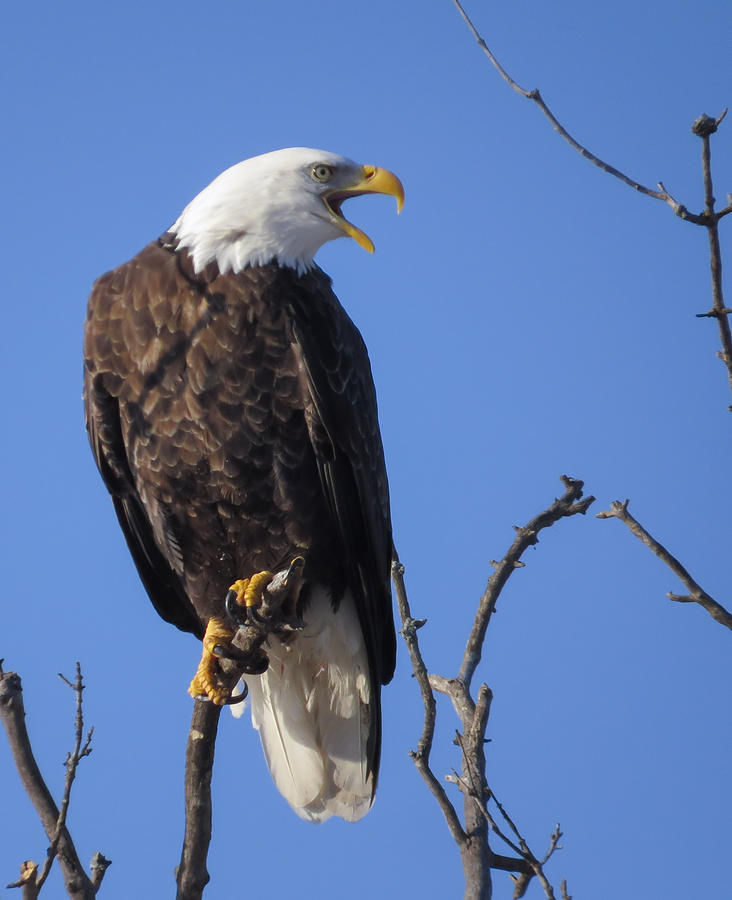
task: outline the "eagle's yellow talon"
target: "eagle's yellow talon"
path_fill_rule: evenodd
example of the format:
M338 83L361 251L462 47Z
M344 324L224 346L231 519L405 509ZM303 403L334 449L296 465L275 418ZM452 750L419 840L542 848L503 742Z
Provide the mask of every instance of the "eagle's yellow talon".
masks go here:
M194 697L203 695L218 706L226 703L229 697L229 692L218 685L216 676L218 663L214 651L217 644L229 644L234 634L233 630L227 626L223 619L213 616L209 621L204 635L202 657L195 675L188 689L189 694Z
M247 608L255 607L261 604L262 596L264 591L274 577L272 572L265 570L254 574L250 578L239 579L230 586L230 590L234 591L236 595L236 602L241 605Z
M214 651L217 645L229 646L235 632L222 617L212 617L208 622L203 639L202 657L196 673L188 689L189 694L194 697L203 695L217 705L224 705L230 700L230 692L219 685L217 656ZM266 570L254 574L248 578L236 580L228 589L236 594L236 603L249 609L261 605L263 594L274 576L272 572Z

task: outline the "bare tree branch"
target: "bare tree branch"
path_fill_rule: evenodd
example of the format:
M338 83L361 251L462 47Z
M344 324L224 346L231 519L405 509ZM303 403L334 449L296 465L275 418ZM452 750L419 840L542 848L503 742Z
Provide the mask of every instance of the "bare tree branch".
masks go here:
M180 863L176 871L177 891L176 900L200 900L210 877L206 867L207 854L211 838L212 824L211 783L217 731L221 707L208 701L195 699L186 752L185 789L185 833Z
M65 823L71 788L79 760L90 753L91 731L82 747L83 719L81 711L83 684L81 678L81 670L77 662L77 680L71 685L77 696L76 737L75 749L67 755L66 765L67 770L62 811L58 809L37 765L26 728L21 679L16 672L3 673L0 659L0 715L22 784L38 815L50 842L46 863L44 881L54 857L58 858L63 874L67 895L74 900L92 900L99 889L103 875L94 874L94 881L88 877L79 860L77 852ZM20 881L15 884L23 887L23 897L35 898L44 883L36 879L37 866L30 860L23 864ZM109 863L105 859L104 871Z
M466 836L456 811L449 799L442 785L432 771L429 762L436 721L436 703L425 664L421 655L417 637L417 629L425 624L427 620L416 620L412 617L404 580L405 570L399 559L396 547L393 546L392 576L402 625L401 633L407 646L414 673L421 691L425 712L423 729L416 751L411 751L410 755L419 773L440 806L452 836L460 848L465 844Z
M519 85L501 65L480 34L459 0L452 0L482 50L507 84L518 94L535 102L563 139L586 159L604 171L614 176L638 192L667 203L677 216L692 223L705 226L709 225L708 210L700 214L693 214L684 206L676 201L660 181L658 185L659 191L643 185L601 159L578 142L562 125L542 98L539 89L528 90ZM717 120L717 125L725 117L726 109ZM731 210L727 209L724 214Z
M516 537L503 559L492 563L494 570L479 603L458 676L450 679L428 672L420 651L417 632L426 622L412 617L404 583L404 570L394 549L392 571L404 637L425 707L424 727L417 751L411 754L416 766L439 805L460 851L466 883L465 900L489 900L492 890L490 869L499 869L520 873L515 880L515 897L523 896L531 877L538 877L549 900L555 899L552 887L543 871L543 866L559 846L560 830L556 828L546 855L540 861L532 852L503 807L499 804L487 783L484 747L492 694L486 683L479 687L476 701L471 695L470 686L481 657L483 642L500 594L511 574L523 565L520 558L524 551L538 542L538 532L565 517L585 513L594 497L582 499L583 483L562 475L566 493L521 528L516 528ZM457 732L456 741L462 752L462 771L447 777L464 795L464 825L460 821L457 811L429 766L436 719L435 691L449 697L462 726L462 733ZM493 854L488 841L489 827L516 854L516 858ZM492 797L517 840L513 840L501 829L488 809L487 800Z
M96 891L98 891L107 869L111 865L111 861L104 857L98 850L93 856L90 863L90 867L92 875L91 880Z
M560 136L585 158L604 171L614 176L638 192L666 202L680 218L702 225L706 223L704 216L691 213L668 193L662 183L659 183L659 190L655 190L639 183L595 155L577 141L558 120L544 101L538 89L528 90L520 86L505 70L491 51L461 4L458 0L453 0L461 16L471 31L481 49L509 86L520 95L535 102Z
M538 89L528 90L519 85L503 67L489 48L459 0L453 0L458 11L484 53L503 79L516 93L536 103L553 127L564 140L586 159L640 193L665 202L677 216L684 220L707 228L710 250L713 304L712 310L699 317L714 317L717 321L722 349L718 356L726 366L730 391L732 391L732 332L728 318L730 311L724 304L722 284L722 265L718 229L720 219L732 212L732 197L728 194L728 206L715 212L711 168L710 138L727 114L726 108L716 119L703 114L692 124L692 132L702 138L702 166L705 189L705 209L699 214L692 213L672 196L662 182L658 181L658 190L646 187L596 156L576 140L562 125L547 105Z
M510 869L514 872L521 871L520 875L514 878L514 889L513 896L516 900L524 896L532 878L536 876L541 883L548 900L556 900L553 888L542 868L556 850L562 849L559 843L563 833L557 823L550 839L550 846L541 861L535 856L515 824L491 789L487 788L487 795L495 804L504 820L514 834L516 841L512 840L498 825L484 800L476 795L474 783L467 784L464 778L454 772L452 777L447 779L457 784L461 791L470 796L494 833L519 856L524 865L520 868L515 865L519 860L511 860L514 864ZM505 868L496 864L494 855L491 868ZM463 746L458 733L458 745Z
M22 889L22 900L36 900L39 890L36 877L38 868L37 864L31 860L26 860L21 864L20 871L20 876L18 881L7 885L7 889L21 887Z
M710 251L710 261L713 304L711 313L717 320L722 348L719 356L727 368L729 385L732 392L732 334L728 317L729 313L724 302L722 280L722 264L718 225L721 216L714 212L715 201L711 169L711 157L710 138L726 115L727 108L715 119L705 115L700 116L692 125L692 131L702 139L702 165L705 190L705 213L707 220L707 229Z
M622 521L636 537L640 540L663 562L669 567L689 591L689 595L666 594L670 599L679 602L695 602L705 608L713 618L721 624L732 629L732 615L720 604L711 597L692 577L682 564L639 523L628 511L629 500L613 501L609 510L598 513L596 517L600 519L616 518Z
M39 892L50 873L57 850L62 830L65 828L70 800L71 789L73 785L79 763L83 757L90 755L93 732L93 726L88 733L86 739L82 747L83 733L83 691L85 687L83 683L80 662L76 662L76 676L73 683L59 673L59 677L74 691L76 697L75 740L74 750L68 753L65 763L66 773L63 796L56 826L47 854L43 868L37 878L37 888Z
M493 562L494 572L489 579L486 589L480 600L457 680L469 689L474 672L480 660L486 631L500 594L508 579L515 569L523 566L520 558L527 548L538 543L538 532L552 525L561 518L578 514L584 514L595 498L591 496L581 500L584 483L562 475L561 479L566 489L563 497L556 499L550 507L536 516L522 528L515 527L516 537L504 558L499 562Z

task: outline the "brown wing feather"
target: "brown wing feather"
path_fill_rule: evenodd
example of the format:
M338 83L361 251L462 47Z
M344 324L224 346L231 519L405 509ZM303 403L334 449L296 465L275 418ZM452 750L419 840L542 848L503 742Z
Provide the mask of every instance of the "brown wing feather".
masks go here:
M127 544L144 585L158 613L166 620L181 629L202 635L200 624L180 580L163 555L155 539L148 515L135 485L135 480L130 468L124 443L118 398L109 393L107 385L112 389L120 383L121 373L126 367L117 365L120 356L124 356L121 322L118 316L110 313L114 305L110 302L121 285L114 277L106 276L97 282L91 297L85 339L85 368L84 391L85 414L91 447L100 472L113 500L115 510Z
M329 279L321 273L313 273L312 279L320 282L319 292L296 293L292 300L293 332L306 376L310 404L306 410L310 436L315 452L322 486L348 560L348 580L353 591L377 683L386 684L393 675L396 651L390 587L391 535L388 486L378 422L376 398L367 351L360 334L331 292Z

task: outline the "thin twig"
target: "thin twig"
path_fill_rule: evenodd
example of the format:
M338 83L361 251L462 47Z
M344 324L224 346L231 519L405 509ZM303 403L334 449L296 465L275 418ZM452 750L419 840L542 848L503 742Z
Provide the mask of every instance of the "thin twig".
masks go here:
M492 790L491 798L495 803L503 817L517 838L522 856L541 885L548 900L555 900L554 890L544 871L544 866L556 850L561 849L559 842L563 834L558 823L550 837L550 845L543 858L539 860L529 847L527 842ZM520 879L518 879L514 891L514 898L522 896L528 886L528 878L521 891Z
M732 629L732 615L720 604L711 597L693 578L683 565L638 522L628 511L629 500L613 501L609 510L598 513L596 517L600 519L616 518L623 522L635 536L651 549L654 554L669 567L689 591L689 595L666 594L670 599L679 602L694 602L704 607L711 616L721 624Z
M473 786L469 784L466 778L453 769L451 775L446 777L446 780L457 785L461 792L471 799L487 822L492 831L512 850L520 857L523 857L523 851L508 835L504 833L493 817L486 805L481 799L475 795Z
M703 114L692 124L692 131L702 138L702 165L705 190L705 209L699 214L691 213L686 206L677 201L660 180L656 191L636 181L598 157L582 145L565 129L545 102L538 89L528 90L519 85L503 67L489 48L459 0L452 1L481 49L506 83L518 94L533 101L538 106L560 136L579 153L597 167L617 178L636 191L666 203L678 217L693 224L707 228L710 251L710 261L712 280L713 309L699 317L713 317L717 320L722 348L718 355L726 367L729 387L732 392L732 330L728 318L730 311L724 304L722 286L722 264L718 230L718 222L732 211L732 196L728 195L728 206L715 212L711 170L710 138L727 114L726 108L716 119Z
M714 209L715 201L711 168L711 152L710 139L727 113L726 108L719 117L713 119L705 114L699 117L692 125L692 132L702 139L702 166L705 194L705 212L710 252L710 264L712 285L713 309L717 321L722 349L719 355L727 370L729 387L732 392L732 333L728 316L729 312L725 306L723 295L722 274L722 261L718 226L719 218Z
M599 168L617 178L636 191L667 203L678 217L699 225L707 225L705 216L691 213L668 193L662 183L659 183L659 190L655 190L636 181L598 157L577 141L562 125L545 102L538 89L528 90L519 85L506 71L489 48L465 10L458 0L453 0L461 16L469 28L481 49L506 83L516 92L522 96L535 102L560 136L585 158Z
M65 762L66 772L63 797L55 830L48 849L45 863L37 879L37 885L39 892L47 879L57 852L58 845L62 832L66 824L72 786L74 782L78 765L82 758L91 754L91 742L93 734L93 726L89 731L85 742L82 747L83 733L83 693L84 687L80 663L76 661L76 676L73 683L60 673L58 677L74 691L76 700L75 731L75 742L73 751L69 752Z
M464 844L466 837L455 808L450 801L444 788L430 768L429 762L435 727L436 715L436 705L429 678L421 653L417 637L417 630L424 625L426 620L416 620L412 617L404 579L404 567L401 563L395 546L393 546L392 578L402 625L401 632L407 645L414 673L420 689L425 710L423 729L416 750L409 753L418 771L438 803L453 838L460 847Z
M553 888L542 868L556 851L562 849L559 841L563 835L558 823L550 838L549 848L541 860L536 857L529 847L525 839L492 790L489 790L490 797L493 801L516 838L516 843L500 828L485 802L475 792L475 785L453 770L453 775L448 779L459 786L462 792L471 799L486 821L491 829L520 859L513 861L512 871L522 873L514 881L514 899L524 896L532 877L536 877L542 885L546 896L550 900L556 900ZM524 865L518 865L522 860ZM506 865L499 868L508 868Z

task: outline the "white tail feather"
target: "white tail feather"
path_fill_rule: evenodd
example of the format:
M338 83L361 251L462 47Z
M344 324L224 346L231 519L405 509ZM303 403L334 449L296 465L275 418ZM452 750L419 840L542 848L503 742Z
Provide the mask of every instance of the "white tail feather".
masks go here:
M246 676L251 701L253 726L259 731L266 759L276 786L298 815L311 822L321 823L334 814L352 822L362 818L372 805L373 775L367 772L367 742L371 725L369 668L362 632L352 597L347 593L334 614L327 591L316 587L305 615L306 627L285 644L272 636L266 645L271 664L262 676Z

